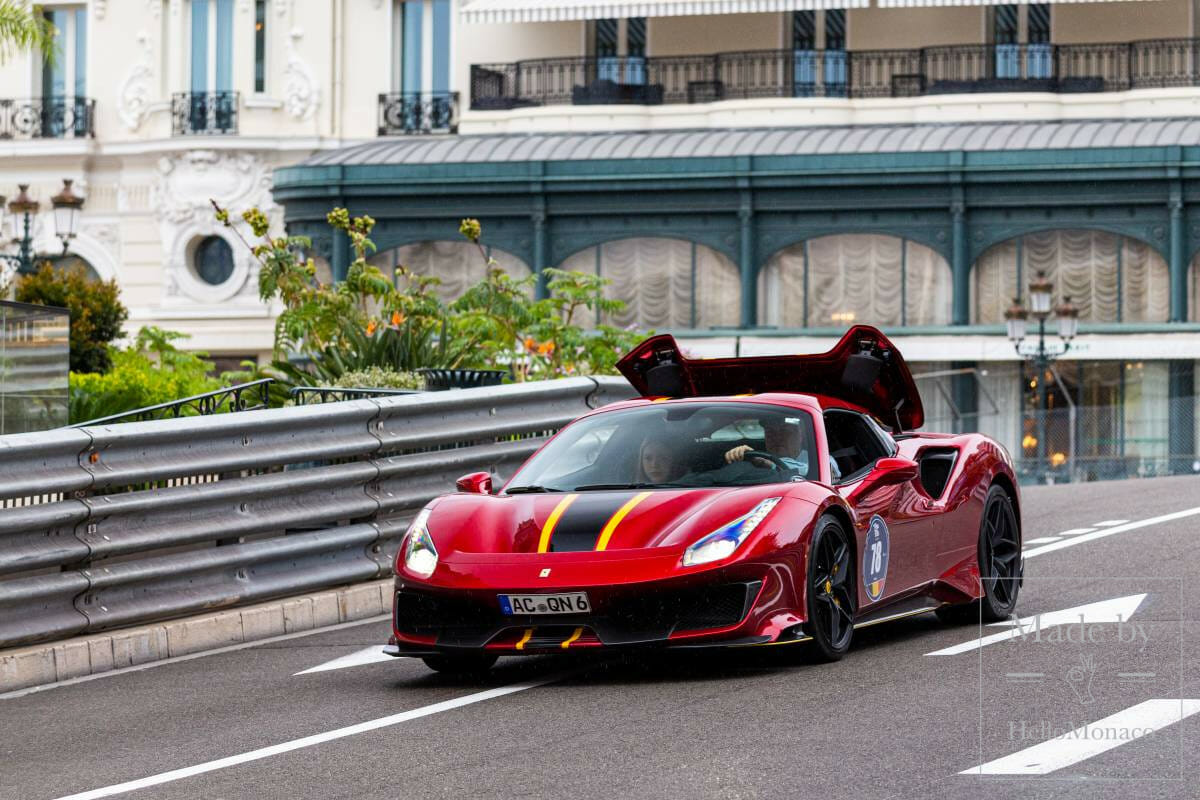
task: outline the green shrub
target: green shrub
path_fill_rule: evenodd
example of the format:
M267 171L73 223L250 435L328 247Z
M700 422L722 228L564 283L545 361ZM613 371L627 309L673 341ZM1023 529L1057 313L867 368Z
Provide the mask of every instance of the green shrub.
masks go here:
M133 345L129 349L111 349L111 367L107 373L71 372L69 376L69 415L72 423L83 422L180 399L221 388L222 382L208 375L213 365L197 353L178 350L173 343L185 335L151 327L141 329Z
M48 262L43 262L35 273L19 277L15 289L15 299L22 302L68 308L70 315L70 370L83 373L105 373L111 366L109 343L125 334L121 327L128 317L128 312L119 299L119 289L115 280L99 281L91 279L81 265L67 271L57 270Z

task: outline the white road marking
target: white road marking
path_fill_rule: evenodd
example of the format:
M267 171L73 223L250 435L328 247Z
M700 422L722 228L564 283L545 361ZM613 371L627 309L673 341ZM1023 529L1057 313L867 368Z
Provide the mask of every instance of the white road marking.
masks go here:
M1046 543L1060 541L1059 536L1048 536L1025 541L1025 545L1031 545L1044 544Z
M1085 528L1076 528L1062 531L1057 534L1059 536L1072 536L1091 532L1097 529L1094 527L1087 527Z
M1115 525L1060 541L1039 546L1023 553L1024 558L1028 559L1046 553L1051 552L1120 533L1193 516L1200 514L1200 507L1187 509L1146 519Z
M261 748L244 753L165 772L143 778L62 797L56 800L94 800L159 785L274 756L387 727L537 687L559 680L564 676L560 673L554 676L507 685L321 733Z
M300 675L346 668L387 661L397 661L396 657L386 655L381 645L372 646L334 659L296 673L293 675Z
M1122 519L1117 519L1113 520L1107 520L1094 523L1094 527L1109 527L1127 523L1130 520Z
M16 690L0 695L0 700L18 698L23 696L48 690L149 669L235 651L272 644L312 635L341 630L392 619L390 613L378 616L256 640L209 650L121 668L51 683Z
M992 626L1008 626L1008 630L987 636L981 636L963 643L928 653L927 656L940 656L955 655L980 649L985 646L1027 636L1038 636L1049 628L1069 624L1090 624L1117 623L1131 618L1147 595L1143 593L1101 601L1094 603L993 624Z
M1087 725L1006 756L959 772L964 775L1044 775L1070 766L1174 724L1200 711L1200 699L1151 699Z

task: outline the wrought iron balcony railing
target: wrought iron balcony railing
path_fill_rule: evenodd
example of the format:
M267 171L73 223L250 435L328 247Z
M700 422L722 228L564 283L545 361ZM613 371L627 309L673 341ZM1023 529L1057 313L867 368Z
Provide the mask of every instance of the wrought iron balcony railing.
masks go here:
M238 125L239 91L215 91L213 92L193 92L177 93L172 95L173 135L224 135L237 133Z
M437 133L453 133L457 130L458 92L437 93L396 93L379 95L379 112L378 135L383 136Z
M24 99L0 99L0 139L75 138L93 138L95 101L84 97L49 96L40 98Z
M950 45L907 50L772 50L661 57L575 57L542 59L503 64L471 65L471 109L483 110L538 105L612 103L625 104L699 103L727 99L774 97L894 97L955 93L1029 91L1065 93L1106 92L1142 88L1200 85L1200 39L1170 39L1119 43L1069 44Z

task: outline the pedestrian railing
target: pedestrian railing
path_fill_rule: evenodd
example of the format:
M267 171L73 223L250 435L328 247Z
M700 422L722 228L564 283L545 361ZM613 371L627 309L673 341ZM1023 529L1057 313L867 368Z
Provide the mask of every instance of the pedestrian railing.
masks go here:
M578 56L471 65L471 109L485 110L537 105L580 104L671 104L768 97L899 97L932 94L1021 91L1030 92L1081 93L1199 85L1200 81L1200 37L1126 42L1074 44L962 44L911 49L851 50L780 49L669 56Z

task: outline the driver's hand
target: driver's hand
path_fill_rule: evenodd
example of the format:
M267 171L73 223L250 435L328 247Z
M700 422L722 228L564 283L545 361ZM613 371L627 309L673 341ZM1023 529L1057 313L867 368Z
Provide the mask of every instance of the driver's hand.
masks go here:
M730 449L725 455L726 464L731 464L735 462L744 460L745 454L753 450L753 446L743 445ZM773 468L774 466L770 461L756 457L750 459L750 463L759 468Z
M735 462L744 460L745 454L753 449L750 445L743 445L731 449L725 453L725 460L727 464L731 464Z

